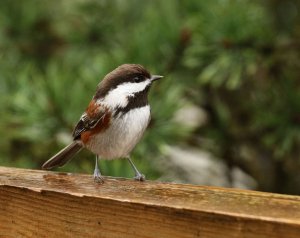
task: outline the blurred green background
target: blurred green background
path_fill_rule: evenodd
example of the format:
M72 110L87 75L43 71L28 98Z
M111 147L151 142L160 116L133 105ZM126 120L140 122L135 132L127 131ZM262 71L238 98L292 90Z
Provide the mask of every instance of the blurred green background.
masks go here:
M96 86L106 73L123 63L140 63L154 74L165 75L164 79L152 87L149 100L152 106L152 121L146 134L134 151L133 158L140 170L150 179L155 179L233 187L240 187L281 193L300 194L300 11L299 3L295 0L286 1L274 0L265 1L229 0L200 1L160 0L145 1L133 0L124 1L76 0L49 1L35 0L19 1L15 0L0 0L0 165L39 169L44 161L70 142L72 129L94 93ZM94 155L84 150L73 161L60 170L65 171L92 173L94 165ZM125 160L101 161L101 168L104 175L132 177L133 173Z

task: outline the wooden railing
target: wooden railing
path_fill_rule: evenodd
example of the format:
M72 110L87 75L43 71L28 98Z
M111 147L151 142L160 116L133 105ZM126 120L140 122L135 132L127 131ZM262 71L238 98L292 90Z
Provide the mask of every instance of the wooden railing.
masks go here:
M194 237L256 237L283 237L300 237L300 197L233 189L156 182L152 181L140 182L124 179L118 179L106 178L104 185L94 183L90 175L74 174L0 167L0 237L125 237L133 237L137 238L148 237L158 238L169 237L175 238Z

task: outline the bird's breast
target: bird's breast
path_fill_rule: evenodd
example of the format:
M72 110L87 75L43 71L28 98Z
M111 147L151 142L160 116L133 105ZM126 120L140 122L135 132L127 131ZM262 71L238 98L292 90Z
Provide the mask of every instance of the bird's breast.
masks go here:
M140 140L144 133L149 123L150 119L150 107L151 106L147 105L142 107L132 109L125 113L121 113L116 116L118 117L112 117L110 122L110 126L104 131L100 133L93 135L90 139L86 146L89 150L103 158L110 159L124 157L128 156L135 146Z

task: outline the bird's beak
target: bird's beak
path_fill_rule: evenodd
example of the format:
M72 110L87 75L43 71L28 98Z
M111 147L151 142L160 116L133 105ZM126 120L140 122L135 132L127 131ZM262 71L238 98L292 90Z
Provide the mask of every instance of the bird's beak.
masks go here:
M163 76L157 75L152 75L150 80L152 81L150 82L153 82L162 78L163 78Z

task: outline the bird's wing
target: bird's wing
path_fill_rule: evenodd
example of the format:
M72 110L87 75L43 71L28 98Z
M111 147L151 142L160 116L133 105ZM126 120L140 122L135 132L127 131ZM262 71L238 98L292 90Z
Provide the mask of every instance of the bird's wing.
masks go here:
M101 131L101 128L106 128L107 126L110 115L106 107L96 103L95 100L92 100L86 110L82 115L73 132L73 136L74 140L80 139L83 132L91 132L96 129L97 126L97 132Z

